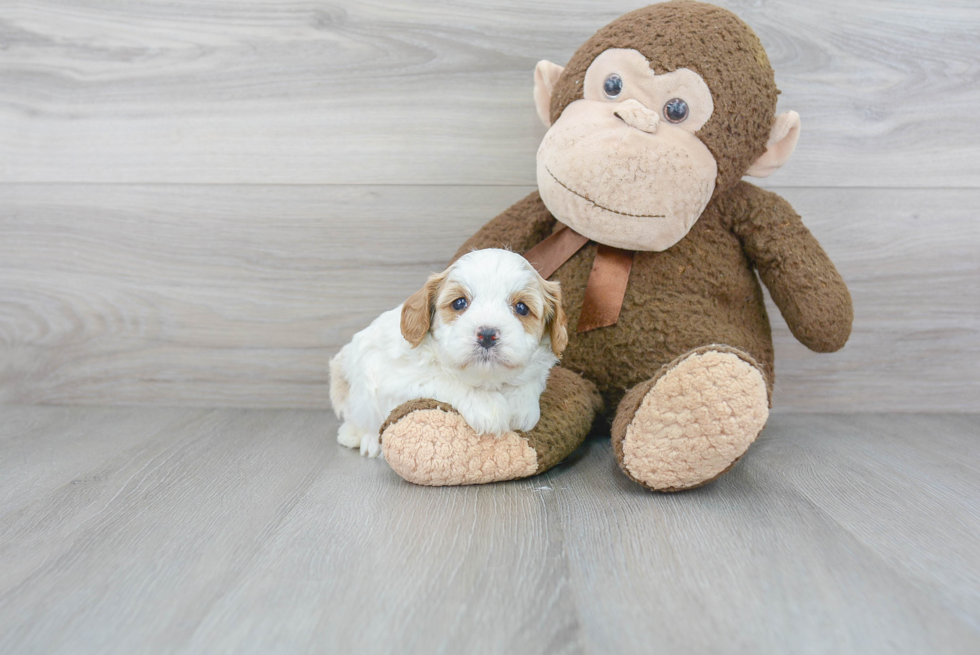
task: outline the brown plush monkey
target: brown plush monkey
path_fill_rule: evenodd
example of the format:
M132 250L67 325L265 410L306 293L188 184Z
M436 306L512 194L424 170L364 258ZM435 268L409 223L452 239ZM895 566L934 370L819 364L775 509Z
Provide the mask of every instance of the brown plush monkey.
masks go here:
M550 127L538 151L538 190L487 224L459 249L502 247L516 250L562 285L571 334L561 367L554 369L541 402L541 420L533 431L497 439L476 435L451 407L422 398L397 408L381 431L385 458L402 477L418 484L443 485L480 483L528 476L550 468L574 450L588 434L597 412L611 411L614 454L625 475L648 488L670 492L702 485L728 471L756 438L767 420L774 375L770 327L756 273L766 285L796 338L813 350L827 352L841 348L849 336L853 311L848 290L829 258L785 199L740 180L745 175L764 177L780 167L793 152L800 131L796 112L775 115L777 92L770 63L755 33L732 13L715 6L684 0L655 5L626 14L602 29L581 46L564 69L547 61L537 64L534 95L540 118Z

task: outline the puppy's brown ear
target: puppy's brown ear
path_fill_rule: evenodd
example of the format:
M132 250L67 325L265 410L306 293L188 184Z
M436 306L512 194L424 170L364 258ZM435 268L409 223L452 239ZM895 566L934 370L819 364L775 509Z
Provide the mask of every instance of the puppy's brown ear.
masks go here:
M567 345L568 341L567 329L566 325L567 321L565 312L563 308L562 293L558 282L542 280L546 306L546 313L552 351L559 358Z
M445 273L431 275L424 286L407 299L403 305L401 316L400 326L402 335L414 348L420 345L426 334L429 330L432 318L434 301L442 282L445 277Z

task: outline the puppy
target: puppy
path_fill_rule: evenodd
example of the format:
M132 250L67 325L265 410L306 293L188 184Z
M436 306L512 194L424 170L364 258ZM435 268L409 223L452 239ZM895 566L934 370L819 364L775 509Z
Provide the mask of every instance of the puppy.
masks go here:
M334 410L342 421L337 441L373 458L380 453L380 428L392 410L408 400L429 398L451 404L477 433L498 435L513 430L529 431L540 420L539 400L550 371L568 342L559 283L544 280L522 256L505 250L489 249L467 253L442 273L431 275L425 285L402 305L381 315L352 339L330 362L330 395Z

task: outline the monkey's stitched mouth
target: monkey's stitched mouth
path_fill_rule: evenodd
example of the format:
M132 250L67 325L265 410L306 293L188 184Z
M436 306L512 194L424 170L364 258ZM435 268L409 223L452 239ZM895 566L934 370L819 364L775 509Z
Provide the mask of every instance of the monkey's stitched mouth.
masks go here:
M646 215L634 214L615 210L601 205L590 198L570 188L555 176L545 164L545 169L555 182L572 194L583 199L598 208L613 213L634 218L658 218L665 219L666 215Z

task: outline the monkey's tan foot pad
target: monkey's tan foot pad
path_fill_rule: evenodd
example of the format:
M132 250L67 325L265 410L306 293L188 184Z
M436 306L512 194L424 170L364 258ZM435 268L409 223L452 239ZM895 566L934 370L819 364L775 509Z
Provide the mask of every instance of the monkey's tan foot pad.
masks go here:
M382 446L385 458L394 471L407 481L420 485L443 486L478 484L522 478L535 474L538 469L537 455L526 439L513 431L500 436L478 435L451 406L429 400L407 402L395 410L382 429Z
M722 346L700 349L677 360L661 370L657 377L632 389L622 401L613 426L613 443L618 463L628 477L648 488L661 491L676 491L696 487L711 481L728 471L759 435L768 417L768 392L763 374L747 354Z

